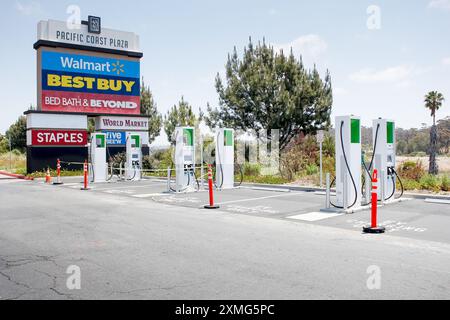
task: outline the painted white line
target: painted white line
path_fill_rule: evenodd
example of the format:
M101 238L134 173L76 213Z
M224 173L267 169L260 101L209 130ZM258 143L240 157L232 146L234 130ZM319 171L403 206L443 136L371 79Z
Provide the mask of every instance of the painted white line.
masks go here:
M252 190L267 191L279 192L288 193L292 191L289 189L274 188L258 187L241 187L241 189L248 189Z
M339 213L335 213L317 212L310 212L310 213L291 216L287 217L287 219L299 220L311 222L318 221L343 215L344 214Z
M262 200L266 199L283 197L290 196L295 196L303 194L304 193L294 192L293 193L289 193L278 195L270 196L255 198L242 199L240 200L229 201L217 203L217 205L221 205L235 203L245 202Z
M317 191L313 193L316 195L326 195L326 192L322 191ZM331 197L332 196L336 196L336 193L334 192L330 192Z
M236 205L229 205L231 206L226 206L226 210L238 213L249 214L277 214L281 212L274 210L273 209L273 208L266 206L247 207Z
M450 204L450 200L433 199L428 198L424 200L426 201L425 202L429 203L442 204Z
M17 179L11 178L12 179L7 178L3 179L4 178L0 178L0 184L9 184L18 183L29 182L26 180L21 179Z
M157 193L154 193L150 194L138 194L132 195L132 197L139 198L147 198L157 196L168 196L168 194Z
M105 188L102 184L102 186L96 186L96 190L99 191L114 189L114 190L123 189L129 189L142 188L155 186L155 184L139 185L126 185L128 186L117 187L117 184L113 185L112 184L109 188ZM161 184L163 184L162 182Z
M79 184L75 185L69 186L69 188L74 189L78 189L84 186L82 185L84 184ZM90 186L87 186L91 189L96 189Z

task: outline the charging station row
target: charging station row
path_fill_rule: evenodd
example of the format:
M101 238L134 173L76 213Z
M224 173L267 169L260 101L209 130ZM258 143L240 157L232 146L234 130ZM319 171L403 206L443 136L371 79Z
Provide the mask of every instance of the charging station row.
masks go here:
M380 186L377 190L378 199L385 201L392 199L395 195L398 176L396 169L396 153L395 122L391 120L381 118L373 120L373 150L370 162L366 163L362 153L361 142L361 122L360 117L354 116L336 116L335 129L336 173L335 179L336 185L336 203L329 203L337 209L345 209L356 208L364 206L362 196L363 194L362 177L364 173L366 184L370 183L372 173L375 169L381 176ZM367 197L369 188L365 187Z

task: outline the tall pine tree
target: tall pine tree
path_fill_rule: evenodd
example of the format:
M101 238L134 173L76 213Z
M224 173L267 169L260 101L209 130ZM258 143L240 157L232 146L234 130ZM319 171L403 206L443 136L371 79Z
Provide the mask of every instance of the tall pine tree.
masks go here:
M331 78L328 70L323 81L315 66L312 71L305 69L301 59L297 60L291 50L290 55L286 56L282 51L278 52L264 42L254 46L250 38L248 46L244 50L243 58L239 58L235 47L233 54L229 55L226 66L225 83L218 74L216 78L216 89L219 95L219 108L208 107L208 115L205 120L207 125L212 128L218 126L232 127L238 129L256 131L274 129L280 129L280 146L283 150L294 137L300 134L315 134L318 130L329 129L332 103L332 95Z
M164 128L167 135L170 143L173 144L175 143L173 135L176 127L181 126L189 126L196 127L201 119L202 115L200 110L200 117L197 119L190 104L181 97L181 99L178 103L178 105L174 105L171 110L167 112L167 114L164 119Z

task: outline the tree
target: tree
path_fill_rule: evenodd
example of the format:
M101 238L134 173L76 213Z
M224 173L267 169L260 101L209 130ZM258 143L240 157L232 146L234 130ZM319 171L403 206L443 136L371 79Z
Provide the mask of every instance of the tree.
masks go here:
M304 68L301 58L297 61L292 52L287 57L282 51L275 53L274 48L263 43L254 46L250 39L248 46L244 50L244 55L240 60L235 47L233 54L229 55L226 67L226 83L224 84L219 74L216 78L216 87L219 97L219 108L208 107L208 115L205 120L207 125L211 128L218 126L222 126L245 130L253 130L258 133L262 130L280 129L280 148L284 149L294 137L300 134L314 134L319 130L327 130L330 126L330 119L332 100L331 78L329 72L326 73L325 80L321 79L315 66L311 72Z
M16 149L22 152L25 152L26 146L26 132L27 128L26 121L26 117L24 116L20 116L16 122L10 126L6 133L6 137L11 141L11 145L12 149Z
M429 169L429 173L436 175L438 174L438 167L436 157L438 150L438 145L437 147L438 139L438 134L436 124L436 111L442 106L444 99L443 95L435 91L430 91L425 97L425 107L429 109L433 118L433 125L430 132L430 148Z
M190 126L195 127L201 117L197 121L197 119L189 103L184 100L184 97L182 97L178 104L173 106L172 108L167 114L164 119L164 129L168 137L169 142L174 145L175 141L173 135L176 127L181 126Z
M149 135L149 142L152 143L160 134L161 129L162 125L162 115L158 112L156 103L154 100L153 95L149 87L145 85L144 80L142 77L141 94L141 99L140 110L141 114L149 117L149 127L148 131Z
M439 134L438 139L439 146L439 150L444 154L448 154L450 151L450 117L446 117L445 119L440 120L437 122L437 126Z
M0 135L0 155L9 151L9 143L5 136L1 134Z

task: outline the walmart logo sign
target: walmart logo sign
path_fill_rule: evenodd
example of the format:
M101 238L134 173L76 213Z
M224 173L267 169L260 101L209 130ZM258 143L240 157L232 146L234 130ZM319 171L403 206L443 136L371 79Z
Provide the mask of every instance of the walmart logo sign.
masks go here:
M139 62L124 60L112 59L93 56L78 55L55 52L44 51L42 54L42 70L48 70L88 74L116 76L131 78L140 78L140 66Z

